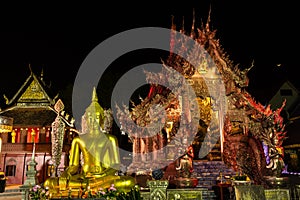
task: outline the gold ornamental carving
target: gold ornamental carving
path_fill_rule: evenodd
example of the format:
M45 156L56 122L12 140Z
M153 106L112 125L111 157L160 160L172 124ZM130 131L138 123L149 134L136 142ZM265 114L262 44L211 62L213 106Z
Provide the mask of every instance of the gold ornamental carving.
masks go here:
M32 81L28 88L26 90L20 98L20 100L24 100L37 99L46 99L45 95L38 84L37 85L36 81Z

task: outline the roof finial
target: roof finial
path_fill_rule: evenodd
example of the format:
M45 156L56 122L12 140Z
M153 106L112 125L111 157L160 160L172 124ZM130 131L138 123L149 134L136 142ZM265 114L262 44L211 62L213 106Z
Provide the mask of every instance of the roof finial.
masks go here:
M210 15L211 15L211 4L210 6L208 16L206 24L206 28L205 26L207 32L208 31L209 31Z
M28 66L30 71L32 74L32 70L30 62Z
M5 100L6 105L10 104L9 103L9 100L5 94L3 94L3 96Z
M185 30L184 21L184 17L183 15L182 22L182 30L181 30L184 34Z
M171 26L170 39L170 57L173 53L171 52L173 52L175 44L175 40L176 36L175 38L176 30L176 25L174 23L174 17L175 16L171 15L171 24L172 22Z
M171 28L172 30L176 30L176 27L174 23L174 15L171 15Z
M193 17L192 30L194 30L195 26L195 9L193 7Z
M193 20L191 33L191 37L194 39L196 37L195 28L195 10L193 7Z
M43 67L41 71L40 79L43 80L44 72L43 71Z
M96 89L97 88L93 87L92 100L92 102L98 102L98 97L97 96Z

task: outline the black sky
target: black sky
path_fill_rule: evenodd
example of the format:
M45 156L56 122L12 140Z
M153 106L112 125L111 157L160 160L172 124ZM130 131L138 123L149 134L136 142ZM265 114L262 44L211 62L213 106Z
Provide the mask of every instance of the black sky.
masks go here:
M196 27L201 27L201 20L205 23L211 7L211 29L217 29L217 36L220 40L221 45L235 64L239 64L242 68L250 66L253 60L255 65L249 73L250 83L248 89L253 96L263 103L267 102L271 92L278 87L280 82L286 78L291 79L296 86L300 87L300 81L297 82L299 32L297 27L300 14L296 12L297 6L293 3L286 1L267 3L258 3L253 1L236 3L231 2L202 0L203 1L178 2L144 2L120 5L116 2L111 2L111 5L94 4L77 5L75 9L70 6L62 7L57 5L37 7L29 10L25 9L21 12L13 11L1 18L0 39L0 64L1 68L0 95L5 93L10 99L29 75L29 62L35 73L39 74L42 68L44 71L45 79L61 92L66 91L73 83L78 69L85 58L92 49L104 40L116 34L129 29L147 26L170 28L172 14L175 18L175 22L180 28L183 15L185 19L185 29L190 30L194 8L196 16ZM137 53L115 65L114 71L120 71L130 65L144 62L149 60L140 59L141 55ZM280 68L276 64L281 64Z

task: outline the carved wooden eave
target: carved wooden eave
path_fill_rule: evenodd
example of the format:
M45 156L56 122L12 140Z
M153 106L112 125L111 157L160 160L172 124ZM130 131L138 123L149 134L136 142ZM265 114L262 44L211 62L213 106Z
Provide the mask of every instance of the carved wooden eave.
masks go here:
M13 97L13 98L9 100L7 98L6 101L7 107L16 106L26 107L29 106L52 106L55 104L55 100L57 96L53 98L52 99L49 95L50 92L45 83L32 72L31 72L30 76L29 76L21 87Z
M57 113L50 106L30 107L18 106L14 106L12 107L1 111L0 115L3 115L2 114L6 116L11 117L14 119L14 128L33 127L41 127L39 126L49 127L54 120L57 115Z

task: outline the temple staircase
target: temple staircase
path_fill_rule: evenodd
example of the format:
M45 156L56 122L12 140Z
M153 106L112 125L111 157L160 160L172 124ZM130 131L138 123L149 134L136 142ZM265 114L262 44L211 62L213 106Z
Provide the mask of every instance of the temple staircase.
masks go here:
M228 168L223 161L209 161L201 160L197 161L193 160L194 168L194 172L193 176L197 177L198 179L198 187L210 189L217 183L217 180L221 171L223 176L232 176L236 175L236 172L232 169Z

